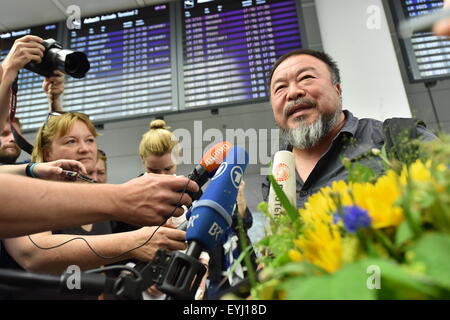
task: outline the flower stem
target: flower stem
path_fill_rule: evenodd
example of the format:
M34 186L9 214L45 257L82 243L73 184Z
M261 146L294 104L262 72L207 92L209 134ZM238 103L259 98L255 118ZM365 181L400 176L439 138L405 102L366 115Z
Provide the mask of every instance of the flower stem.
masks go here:
M254 267L251 261L250 254L251 250L246 250L246 248L250 245L247 240L244 227L243 220L242 216L239 213L237 209L236 212L238 220L238 225L239 237L241 245L241 248L242 252L245 252L244 260L247 270L247 272L251 288L255 288L257 284L256 275L254 269Z
M395 248L392 243L387 236L383 234L383 233L376 229L373 229L373 232L375 236L379 239L381 243L385 248L388 251L389 255L399 262L401 262L401 258L398 254Z

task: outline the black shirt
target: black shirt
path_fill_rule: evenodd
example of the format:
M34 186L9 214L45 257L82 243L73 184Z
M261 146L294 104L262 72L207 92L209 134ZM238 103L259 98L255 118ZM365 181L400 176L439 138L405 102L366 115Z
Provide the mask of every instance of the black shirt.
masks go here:
M383 131L383 122L378 120L366 118L360 119L354 117L352 113L344 109L345 119L345 123L338 134L333 141L328 151L324 153L315 166L305 182L302 180L296 170L296 189L297 207L302 208L310 196L316 193L322 188L330 185L335 181L347 179L348 173L342 163L342 159L345 157L351 160L357 159L362 155L374 148L381 149L385 141ZM378 157L363 158L360 163L365 166L369 167L379 174L383 173L383 167ZM417 131L421 140L426 141L436 139L436 137L433 133L422 126L418 125ZM262 189L263 199L267 202L269 191L269 183L266 178L262 184ZM281 150L288 150L292 151L292 146L286 146Z

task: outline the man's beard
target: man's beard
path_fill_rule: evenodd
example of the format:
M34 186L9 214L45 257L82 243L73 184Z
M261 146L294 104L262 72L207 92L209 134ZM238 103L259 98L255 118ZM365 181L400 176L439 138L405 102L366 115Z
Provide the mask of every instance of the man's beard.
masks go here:
M14 152L12 148L9 148L13 145L5 145L1 147L0 148L0 163L7 164L15 164L17 159L20 155L21 151L17 146L18 145L14 145ZM5 150L8 148L10 150Z
M341 112L341 108L337 108L333 114L327 115L320 114L317 120L310 124L305 123L304 117L299 117L296 119L297 127L293 129L285 128L280 128L280 132L283 142L296 148L301 150L308 149L317 145L336 125L339 120Z

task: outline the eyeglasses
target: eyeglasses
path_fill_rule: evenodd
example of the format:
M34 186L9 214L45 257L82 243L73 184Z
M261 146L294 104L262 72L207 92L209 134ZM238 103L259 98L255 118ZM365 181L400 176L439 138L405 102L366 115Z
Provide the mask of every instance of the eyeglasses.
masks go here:
M47 118L44 124L45 127L47 125L50 118L50 117L55 116L60 116L64 114L66 114L69 112L59 111L52 111L54 112L49 112L47 116Z
M58 116L69 113L70 112L60 111L51 111L53 112L49 112L47 117L47 121L51 116Z
M63 111L53 111L48 113L47 118L44 124L45 125L47 125L49 119L53 116L60 116L65 114L76 113L81 114L87 117L88 120L90 116L84 113L79 112Z

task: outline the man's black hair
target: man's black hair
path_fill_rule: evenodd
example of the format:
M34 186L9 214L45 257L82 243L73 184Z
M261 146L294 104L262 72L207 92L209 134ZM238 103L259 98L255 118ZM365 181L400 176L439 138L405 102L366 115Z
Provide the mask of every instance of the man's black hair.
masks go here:
M276 69L283 61L292 56L299 55L309 55L314 57L324 62L328 67L330 72L332 83L335 84L341 83L340 72L336 62L326 53L321 51L308 49L302 49L296 49L292 51L288 52L283 55L275 62L270 71L267 86L268 86L269 94L270 96L270 87L273 74Z

